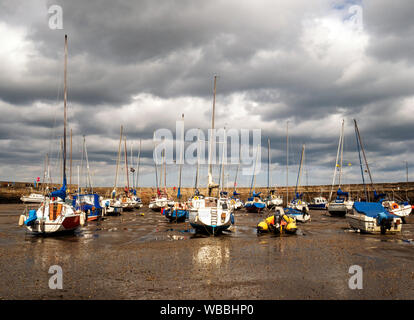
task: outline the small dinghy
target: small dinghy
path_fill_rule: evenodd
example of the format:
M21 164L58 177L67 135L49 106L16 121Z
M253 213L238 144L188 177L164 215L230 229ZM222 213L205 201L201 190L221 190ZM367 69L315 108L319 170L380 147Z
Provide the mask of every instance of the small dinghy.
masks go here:
M257 228L257 233L264 233L271 232L278 235L283 234L295 234L297 230L296 220L290 216L286 215L281 207L276 209L275 214L270 216L258 223Z
M401 232L402 222L401 218L388 212L381 203L375 202L354 202L353 209L352 213L346 215L347 220L351 228L366 233L382 233L380 234Z

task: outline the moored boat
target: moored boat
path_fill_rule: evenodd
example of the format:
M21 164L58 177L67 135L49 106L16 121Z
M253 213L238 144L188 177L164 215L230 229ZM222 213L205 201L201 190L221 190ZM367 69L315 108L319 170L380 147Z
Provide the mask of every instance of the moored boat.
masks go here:
M326 198L322 197L314 197L311 202L308 204L308 208L311 210L326 210L327 208L327 202Z
M346 218L349 224L352 229L359 230L364 233L382 233L380 234L401 232L402 224L401 218L388 212L381 203L377 202L354 202L353 209L352 213L347 214Z
M257 233L265 233L270 232L278 235L283 234L295 234L297 230L297 227L295 218L291 217L285 213L282 207L276 207L275 214L272 215L259 222L257 226Z

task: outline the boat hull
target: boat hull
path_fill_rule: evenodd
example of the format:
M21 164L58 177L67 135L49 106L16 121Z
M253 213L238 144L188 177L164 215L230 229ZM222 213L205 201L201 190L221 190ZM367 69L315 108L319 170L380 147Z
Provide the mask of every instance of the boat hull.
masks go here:
M187 219L188 215L188 211L187 210L173 209L167 209L163 211L163 215L171 222L183 222Z
M245 206L246 210L251 213L258 213L264 209L265 209L266 205L264 203L260 203L252 202L254 203L249 202L245 204Z
M347 222L348 222L350 227L355 230L360 230L360 232L365 233L375 234L384 233L396 233L401 232L402 226L402 222L401 218L395 216L392 220L390 229L383 230L378 223L376 218L370 217L362 213L359 213L357 210L353 209L352 212L346 215Z
M216 235L229 228L234 222L234 217L232 213L228 210L224 210L212 208L199 208L190 210L189 215L189 221L191 226L198 232L207 233L211 235Z

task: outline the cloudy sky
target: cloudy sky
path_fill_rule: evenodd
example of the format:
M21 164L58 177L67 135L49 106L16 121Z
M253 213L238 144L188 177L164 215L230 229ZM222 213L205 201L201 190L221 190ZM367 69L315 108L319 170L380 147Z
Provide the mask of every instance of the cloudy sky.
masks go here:
M411 168L414 151L414 138L412 133L414 121L414 2L405 0L390 1L386 0L288 0L134 1L91 0L87 1L0 0L0 180L31 181L42 173L45 154L50 154L53 181L59 181L59 145L63 130L63 64L64 34L68 34L69 44L68 71L68 121L73 133L73 173L81 156L83 134L86 138L93 184L109 186L114 184L120 125L124 126L129 152L132 144L135 160L140 139L142 143L140 185L151 186L155 183L152 153L154 130L161 128L175 129L176 122L184 112L186 129L199 128L206 130L210 127L213 96L213 76L218 75L216 103L216 128L261 129L262 143L262 169L257 178L257 184L266 185L267 137L271 138L272 184L284 185L286 181L286 124L289 120L289 185L295 184L302 144L306 144L305 167L302 184L330 184L335 163L341 120L345 119L344 161L352 164L344 169L344 182L361 182L353 122L357 119L375 182L405 181L405 160ZM47 12L52 5L60 5L63 11L63 29L51 29L49 23L54 14ZM193 186L194 166L185 166L184 185ZM168 185L177 185L177 167L171 164L168 168ZM249 186L251 177L241 176L239 185ZM234 165L226 168L230 182L234 177ZM201 177L205 184L206 168L202 168ZM123 185L125 177L121 175L119 184Z

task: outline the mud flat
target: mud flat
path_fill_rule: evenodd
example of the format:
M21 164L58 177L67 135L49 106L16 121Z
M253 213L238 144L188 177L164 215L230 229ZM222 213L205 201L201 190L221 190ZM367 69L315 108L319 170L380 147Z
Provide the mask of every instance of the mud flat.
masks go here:
M39 237L28 234L26 229L17 227L18 217L24 205L1 205L0 206L0 299L7 299L414 299L414 243L409 241L414 238L414 222L411 216L400 235L365 235L349 231L345 218L335 218L322 211L312 211L312 222L300 225L298 235L281 237L256 234L255 226L261 217L256 214L248 214L244 210L236 212L236 224L231 230L217 237L195 234L188 224L170 224L161 214L144 209L88 224L73 235L58 237ZM49 290L49 268L53 265L60 265L63 271L63 290ZM360 265L363 270L363 290L351 290L348 285L351 265Z

